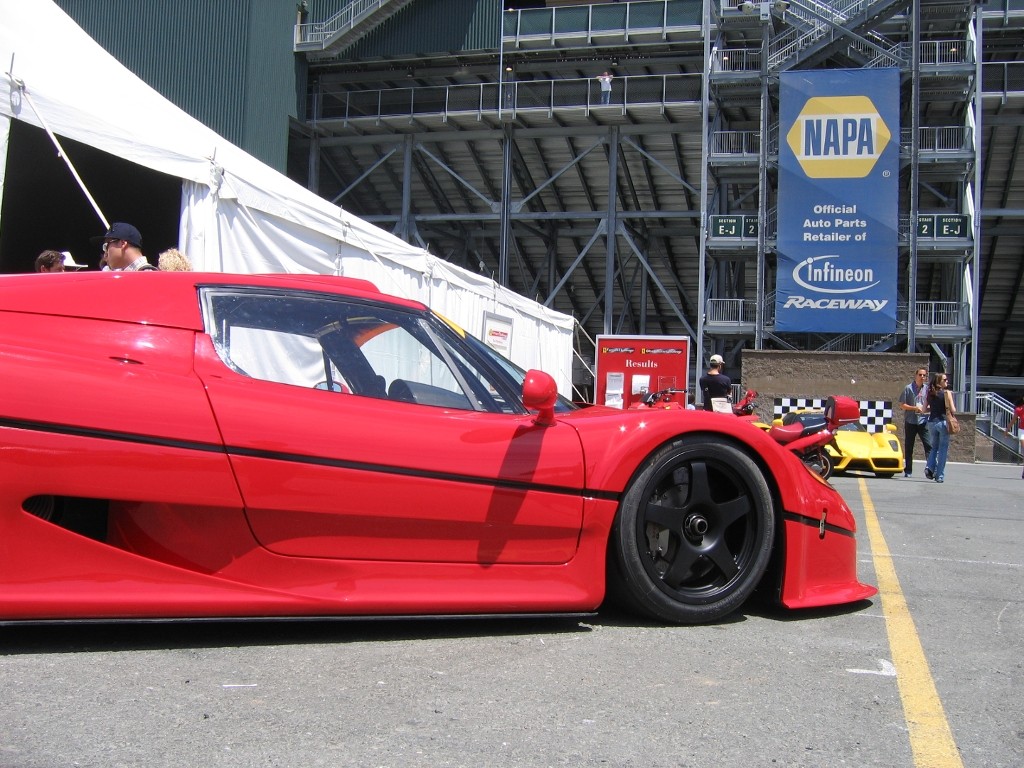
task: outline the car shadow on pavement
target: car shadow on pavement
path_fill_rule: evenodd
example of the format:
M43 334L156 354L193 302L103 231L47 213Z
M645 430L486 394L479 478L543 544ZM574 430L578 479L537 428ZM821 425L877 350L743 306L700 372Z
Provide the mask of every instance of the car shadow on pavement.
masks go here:
M277 619L77 622L6 624L0 625L0 657L26 654L175 649L404 641L418 639L445 639L471 637L577 633L591 632L588 614L542 616L386 617Z
M797 622L831 618L860 612L875 605L875 600L867 599L850 603L816 608L788 609L779 605L755 602L749 605L747 611L748 615L780 622Z

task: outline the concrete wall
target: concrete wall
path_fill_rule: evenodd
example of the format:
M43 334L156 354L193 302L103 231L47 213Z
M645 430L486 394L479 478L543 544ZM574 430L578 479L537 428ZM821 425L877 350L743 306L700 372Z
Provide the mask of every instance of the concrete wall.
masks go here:
M741 385L747 389L755 389L759 394L757 399L758 415L770 424L775 398L794 397L823 398L833 395L844 395L859 400L885 400L893 403L894 417L900 439L904 442L903 415L896 404L903 389L912 379L917 367L929 367L929 356L925 354L820 352L797 352L773 350L743 350L742 355ZM957 417L961 423L961 434L951 437L949 461L972 462L976 461L975 444L975 414L963 414ZM915 453L915 461L925 459L919 443Z

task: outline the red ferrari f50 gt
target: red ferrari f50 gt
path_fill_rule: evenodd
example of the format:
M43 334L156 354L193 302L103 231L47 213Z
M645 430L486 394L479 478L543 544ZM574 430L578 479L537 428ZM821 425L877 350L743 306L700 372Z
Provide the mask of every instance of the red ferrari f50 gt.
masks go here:
M523 371L419 303L384 295L368 282L337 277L176 273L86 273L0 277L0 621L571 613L595 611L609 592L640 613L671 623L715 621L740 608L757 587L791 609L857 602L877 591L857 580L853 515L839 494L761 431L730 415L681 410L576 408L559 396L550 375Z

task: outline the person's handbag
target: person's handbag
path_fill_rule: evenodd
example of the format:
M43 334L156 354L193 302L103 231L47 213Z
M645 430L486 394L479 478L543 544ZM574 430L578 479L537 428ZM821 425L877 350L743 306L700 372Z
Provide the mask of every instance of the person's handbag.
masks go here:
M949 434L955 435L960 433L960 426L958 421L952 412L951 405L952 405L951 401L952 399L947 390L946 396L947 400L946 421Z

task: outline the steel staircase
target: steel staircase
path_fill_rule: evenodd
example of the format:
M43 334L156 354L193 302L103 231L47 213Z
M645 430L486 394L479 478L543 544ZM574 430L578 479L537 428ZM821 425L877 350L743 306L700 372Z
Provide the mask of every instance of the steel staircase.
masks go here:
M379 25L409 4L412 0L351 0L334 15L322 22L297 24L295 29L294 52L321 53L336 53L357 41L373 28Z
M908 8L907 0L843 0L829 4L818 0L789 0L782 12L783 19L790 25L790 29L772 38L769 51L769 69L779 71L801 66L812 66L819 61L831 57L847 58L852 67L870 66L873 61L875 66L896 66L902 62L903 51L872 30L880 21Z

